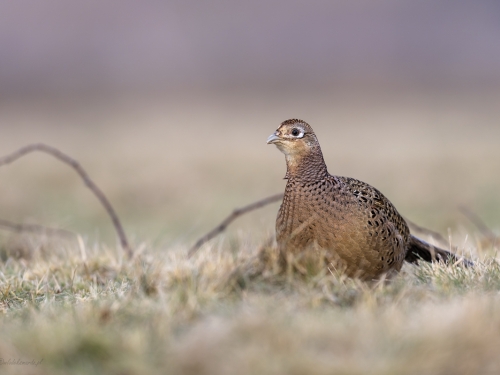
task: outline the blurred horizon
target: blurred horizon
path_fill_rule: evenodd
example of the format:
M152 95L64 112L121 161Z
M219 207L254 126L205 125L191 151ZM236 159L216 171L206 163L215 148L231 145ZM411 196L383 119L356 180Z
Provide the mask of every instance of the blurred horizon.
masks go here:
M296 90L325 91L354 87L372 87L380 90L401 88L461 90L500 88L500 21L500 3L493 1L469 2L464 0L446 1L318 1L313 3L301 1L264 1L242 2L215 1L195 3L177 0L165 2L151 1L91 1L71 3L60 0L34 2L22 1L0 3L0 98L26 96L100 94L193 91L271 91L284 92Z

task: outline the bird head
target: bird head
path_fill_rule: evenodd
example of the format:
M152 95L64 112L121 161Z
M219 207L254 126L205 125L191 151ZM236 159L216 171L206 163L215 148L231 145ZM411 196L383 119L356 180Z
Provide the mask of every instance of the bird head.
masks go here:
M267 140L267 144L275 144L280 151L284 153L288 157L294 157L308 154L319 146L319 144L311 126L304 121L296 119L289 119L291 120L284 121L276 131L276 132L269 136Z
M284 179L295 178L299 178L304 180L319 179L324 178L328 173L323 157L319 143L310 125L304 121L296 119L290 119L282 123L275 133L269 136L267 140L267 144L275 144L285 155L287 167L287 172Z

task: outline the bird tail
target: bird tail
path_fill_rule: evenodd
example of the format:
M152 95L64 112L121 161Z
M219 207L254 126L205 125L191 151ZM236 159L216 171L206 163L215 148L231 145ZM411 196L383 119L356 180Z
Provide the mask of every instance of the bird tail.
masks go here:
M409 247L405 259L408 263L417 263L421 260L428 262L443 262L446 264L450 264L461 263L467 267L471 267L475 264L466 258L460 257L446 250L434 246L412 235L411 235Z

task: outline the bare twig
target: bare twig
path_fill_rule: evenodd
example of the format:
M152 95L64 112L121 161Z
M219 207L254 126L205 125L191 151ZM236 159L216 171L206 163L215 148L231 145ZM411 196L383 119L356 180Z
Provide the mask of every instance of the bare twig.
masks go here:
M494 239L497 237L495 233L490 229L480 217L469 208L465 206L459 206L459 211L473 223L479 230L483 236L489 239Z
M440 242L447 245L448 241L441 234L437 232L420 226L409 220L405 218L405 220L410 228L410 229L430 236L434 238Z
M40 143L25 146L8 155L0 158L0 167L9 164L26 155L35 151L43 152L53 156L57 159L73 168L83 181L86 186L90 189L104 207L111 219L120 241L122 248L130 258L133 254L120 221L113 207L105 195L91 179L86 172L77 161L53 147Z
M76 233L63 229L56 228L52 228L40 225L34 224L24 224L14 223L6 220L0 219L0 228L8 230L15 232L36 232L45 234L50 235L55 235L55 236L76 238L77 237Z
M277 194L263 199L238 209L236 209L227 217L215 228L199 239L192 247L189 251L188 256L193 255L202 245L210 240L226 229L228 225L232 222L237 218L249 212L265 206L272 203L279 201L283 198L283 194Z

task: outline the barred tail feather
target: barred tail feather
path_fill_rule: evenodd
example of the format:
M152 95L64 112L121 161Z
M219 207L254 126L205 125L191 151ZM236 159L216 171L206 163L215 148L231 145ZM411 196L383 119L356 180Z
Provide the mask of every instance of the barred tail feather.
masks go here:
M446 264L453 264L461 261L461 263L467 267L471 267L475 264L466 258L460 257L446 250L434 246L412 235L411 234L409 248L406 254L405 260L410 263L417 263L422 260L428 262L443 262Z

